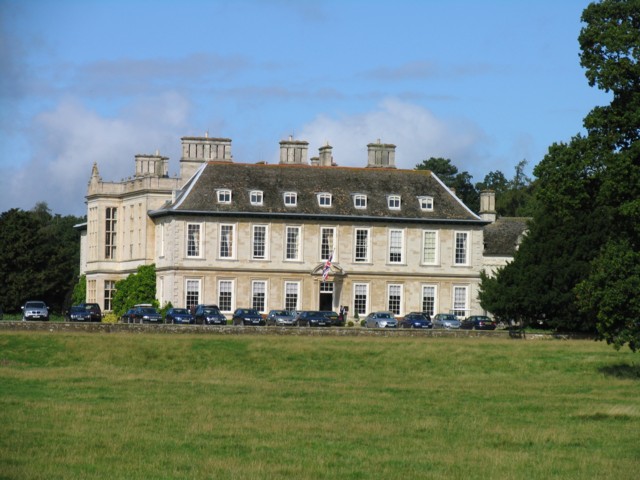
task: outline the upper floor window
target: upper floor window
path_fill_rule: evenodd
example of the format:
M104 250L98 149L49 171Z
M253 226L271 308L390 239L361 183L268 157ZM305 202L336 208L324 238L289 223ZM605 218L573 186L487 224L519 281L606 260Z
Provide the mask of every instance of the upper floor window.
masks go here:
M354 206L357 209L363 209L367 208L367 196L363 194L357 194L353 196Z
M220 241L219 258L234 258L234 239L235 225L220 225Z
M266 259L267 255L267 225L253 225L252 246L252 259L262 260Z
M423 197L418 197L418 198L420 205L421 210L426 211L433 211L433 197L425 196Z
M469 261L469 246L468 248L469 232L455 232L454 261L454 265L468 265Z
M399 210L401 207L401 197L398 195L390 195L387 197L388 207L391 210Z
M225 189L220 189L222 190L217 190L217 198L219 203L222 203L227 204L231 203L231 190Z
M335 227L321 227L321 245L320 260L328 260L335 248Z
M286 235L285 256L286 260L300 260L300 237L301 227L294 226L292 227L286 227Z
M117 207L107 207L105 213L105 259L115 259L116 257L117 217Z
M437 249L438 243L438 231L426 230L423 233L422 263L428 265L434 265L438 263L438 253Z
M403 263L403 246L404 242L403 240L404 234L403 230L389 230L389 263Z
M354 258L355 262L369 262L369 241L370 243L369 229L365 229L357 228L355 231L355 248L354 246L355 253Z
M285 206L296 206L297 204L297 193L295 192L285 192L284 195L284 202Z
M264 205L263 204L263 193L264 192L255 190L250 192L250 201L251 205L258 206Z
M319 206L324 207L331 207L332 203L332 197L330 193L319 193L317 196Z
M201 224L187 224L187 257L200 257L201 245Z

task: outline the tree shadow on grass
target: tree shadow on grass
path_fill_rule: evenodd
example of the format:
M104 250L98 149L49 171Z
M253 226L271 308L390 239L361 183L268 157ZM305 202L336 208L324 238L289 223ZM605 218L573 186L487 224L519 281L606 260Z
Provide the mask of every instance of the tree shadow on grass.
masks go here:
M618 364L599 368L599 371L605 375L617 378L633 380L640 381L640 364L628 365L630 364Z

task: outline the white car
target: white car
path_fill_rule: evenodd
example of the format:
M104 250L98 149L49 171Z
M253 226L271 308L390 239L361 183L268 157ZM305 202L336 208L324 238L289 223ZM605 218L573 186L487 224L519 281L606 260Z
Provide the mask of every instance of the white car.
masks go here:
M461 325L461 323L454 314L439 313L435 315L433 323L434 328L459 329Z
M380 312L373 312L368 315L365 319L365 327L370 328L397 328L398 323L393 313L388 311L384 311Z
M45 321L49 321L49 311L47 305L42 301L27 301L23 307L22 305L22 310L23 316L22 320L24 321L28 320Z

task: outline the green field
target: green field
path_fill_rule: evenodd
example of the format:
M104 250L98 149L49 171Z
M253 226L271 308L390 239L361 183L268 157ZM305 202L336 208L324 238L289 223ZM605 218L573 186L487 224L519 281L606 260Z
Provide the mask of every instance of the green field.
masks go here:
M1 332L0 339L0 479L419 479L636 479L640 470L640 358L629 351L617 352L603 343L587 341L428 338L395 338L133 334L29 333Z

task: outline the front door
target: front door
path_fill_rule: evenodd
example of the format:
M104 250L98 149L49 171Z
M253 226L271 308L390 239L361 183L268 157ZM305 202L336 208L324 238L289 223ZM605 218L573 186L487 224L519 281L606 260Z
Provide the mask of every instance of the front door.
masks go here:
M334 282L320 282L319 310L324 310L328 311L333 310L333 292Z

